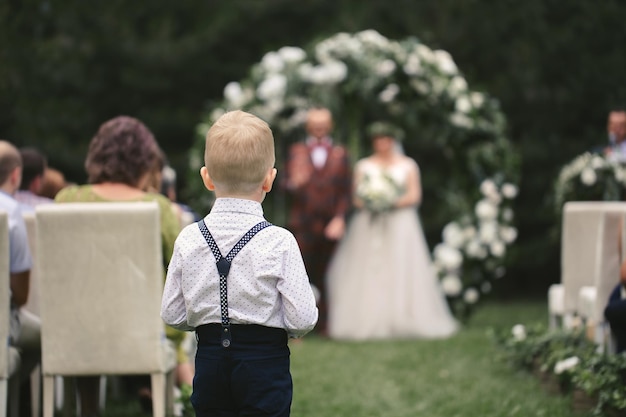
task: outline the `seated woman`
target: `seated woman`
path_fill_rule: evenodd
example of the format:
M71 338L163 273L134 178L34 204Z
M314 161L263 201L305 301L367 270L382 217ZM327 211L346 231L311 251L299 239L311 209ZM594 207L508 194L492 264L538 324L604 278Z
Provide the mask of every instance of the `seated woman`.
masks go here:
M172 254L175 240L180 230L180 224L170 206L170 201L161 194L145 192L153 166L158 163L160 152L159 147L151 131L139 120L125 116L120 116L103 123L91 141L86 159L85 166L88 176L88 185L75 185L65 188L56 195L55 201L59 203L84 202L156 201L160 208L162 245L164 265L163 280L165 277L165 270ZM80 377L77 383L81 401L81 416L90 417L98 414L99 377ZM166 332L168 338L174 342L177 348L178 360L177 376L179 384L191 384L193 379L193 369L187 355L181 345L186 333L167 327ZM143 405L150 405L149 381L139 394Z

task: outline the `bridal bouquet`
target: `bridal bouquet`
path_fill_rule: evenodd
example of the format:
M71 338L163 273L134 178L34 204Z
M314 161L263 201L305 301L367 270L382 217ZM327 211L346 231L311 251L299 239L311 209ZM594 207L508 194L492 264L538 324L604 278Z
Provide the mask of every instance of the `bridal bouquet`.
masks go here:
M380 213L391 209L397 200L403 194L403 188L388 172L383 172L379 174L366 173L357 186L356 190L356 194L364 203L366 209L374 213Z

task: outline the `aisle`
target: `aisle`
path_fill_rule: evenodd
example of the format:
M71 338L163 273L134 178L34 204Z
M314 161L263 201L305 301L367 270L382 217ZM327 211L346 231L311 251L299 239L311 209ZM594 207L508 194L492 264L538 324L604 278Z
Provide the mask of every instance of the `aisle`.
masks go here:
M548 395L542 391L536 379L529 375L516 374L503 363L496 361L497 349L487 333L490 327L510 327L520 321L529 322L547 319L547 306L542 302L487 304L478 311L472 322L453 338L442 341L393 341L362 343L335 342L308 336L303 343L292 345L292 371L294 382L294 400L291 415L301 417L413 417L417 416L438 417L537 416L572 417L568 398Z

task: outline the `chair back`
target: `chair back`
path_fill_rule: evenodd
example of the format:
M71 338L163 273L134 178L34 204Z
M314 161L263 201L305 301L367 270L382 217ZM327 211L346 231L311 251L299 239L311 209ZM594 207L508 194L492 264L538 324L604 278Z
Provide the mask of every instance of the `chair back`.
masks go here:
M626 202L567 202L564 208L562 237L561 268L561 280L565 289L564 309L568 313L576 313L580 289L584 286L592 286L597 288L597 299L593 321L598 322L603 321L603 310L611 290L619 282L619 271L621 255L619 251L619 242L620 230L626 214Z
M34 211L23 212L23 218L25 223L28 236L28 242L32 257L34 261L30 272L29 289L29 293L27 302L24 308L37 316L40 316L39 305L39 284L36 263L36 243L37 225Z
M5 307L1 308L0 317L0 346L0 379L8 379L9 375L9 351L8 340L10 328L10 279L9 248L8 216L6 212L0 210L0 305Z
M600 235L599 231L602 218L602 212L597 203L583 202L569 202L564 205L563 213L561 243L561 281L564 286L564 310L566 314L576 314L579 290L583 286L593 285L598 254L597 246Z
M141 374L167 371L168 363L164 325L160 317L160 305L163 287L163 268L158 205L154 202L64 203L38 206L36 210L37 232L36 248L40 290L40 308L42 323L42 372L46 375Z

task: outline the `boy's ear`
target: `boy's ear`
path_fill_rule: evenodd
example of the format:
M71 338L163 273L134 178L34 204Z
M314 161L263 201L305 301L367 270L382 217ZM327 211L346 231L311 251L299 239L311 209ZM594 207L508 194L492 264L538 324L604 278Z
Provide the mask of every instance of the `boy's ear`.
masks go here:
M262 187L263 191L267 193L267 192L271 191L274 180L275 181L277 174L277 170L276 168L272 168L268 173L266 176L265 180Z
M200 175L206 188L210 191L214 191L215 190L215 186L212 180L209 175L208 170L204 165L200 170Z

